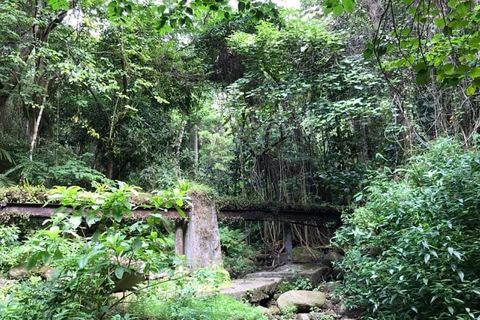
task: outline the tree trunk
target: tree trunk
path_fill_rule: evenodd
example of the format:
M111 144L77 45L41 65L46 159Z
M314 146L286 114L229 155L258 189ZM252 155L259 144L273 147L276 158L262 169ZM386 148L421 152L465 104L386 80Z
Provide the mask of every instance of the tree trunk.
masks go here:
M195 178L197 177L199 161L199 150L198 131L196 125L194 125L192 129L193 131L193 141L194 161L194 174Z
M182 119L180 128L177 139L177 143L175 153L175 157L176 163L175 168L179 177L180 177L181 170L180 165L180 159L181 145L182 145L185 128L185 123L184 119Z
M36 144L38 133L39 126L42 119L43 111L44 111L44 107L42 106L39 111L38 115L35 121L30 145L29 156L30 161L33 161L33 152Z
M114 179L114 174L115 160L115 156L113 150L111 151L109 151L108 156L107 164L107 168L106 177L110 179Z

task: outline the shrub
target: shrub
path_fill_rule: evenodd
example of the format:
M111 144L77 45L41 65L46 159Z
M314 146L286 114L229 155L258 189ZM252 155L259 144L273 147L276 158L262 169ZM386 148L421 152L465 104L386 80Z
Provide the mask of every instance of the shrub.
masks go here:
M314 288L309 278L305 278L299 277L295 279L290 281L283 281L280 285L278 291L280 293L284 293L291 290L313 290Z
M59 201L62 205L50 219L47 229L38 231L27 239L22 246L27 254L26 269L32 271L35 267L46 266L53 267L55 271L47 281L39 283L27 283L19 287L14 287L6 297L0 297L1 320L20 319L103 319L115 303L111 296L112 291L135 290L130 287L150 273L159 273L171 269L182 261L167 250L169 242L157 229L163 219L159 212L165 207L174 207L180 212L180 207L186 199L185 191L177 189L170 192L161 192L151 198L154 212L145 219L140 219L131 225L123 223L125 218L132 215L131 196L137 196L136 188L118 181L118 187L98 185L96 193L86 192L78 187L58 187L50 199ZM91 227L95 224L96 230L92 236L84 237L84 225Z
M19 236L20 231L18 227L14 226L0 226L0 272L5 271L18 264L20 260L24 253L22 249L18 246L20 245Z
M221 246L223 257L224 266L230 273L233 278L239 277L255 269L254 263L250 259L253 255L253 250L245 242L245 234L239 230L230 228L226 226L223 226L219 228Z
M480 186L480 153L477 148L465 149L455 141L443 139L436 142L426 153L412 157L406 167L389 173L379 174L365 192L367 202L352 215L345 217L345 226L337 232L334 242L345 249L346 255L340 266L345 273L345 283L339 293L345 296L346 305L365 307L367 313L377 319L473 319L480 315L480 288L478 276L480 272L480 230L480 199L478 191Z

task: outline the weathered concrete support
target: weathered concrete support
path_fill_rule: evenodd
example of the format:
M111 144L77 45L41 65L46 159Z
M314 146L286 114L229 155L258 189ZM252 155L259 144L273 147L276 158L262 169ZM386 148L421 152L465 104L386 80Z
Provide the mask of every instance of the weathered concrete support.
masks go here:
M220 241L215 203L205 195L200 193L194 193L190 195L191 197L192 207L189 213L189 217L185 247L185 253L188 267L209 267L222 264Z
M291 224L288 222L284 222L283 227L284 225L284 246L287 253L288 262L292 260L292 253L293 249L292 240L292 233Z
M179 255L181 255L185 254L184 245L184 220L182 219L177 219L175 222L175 253Z

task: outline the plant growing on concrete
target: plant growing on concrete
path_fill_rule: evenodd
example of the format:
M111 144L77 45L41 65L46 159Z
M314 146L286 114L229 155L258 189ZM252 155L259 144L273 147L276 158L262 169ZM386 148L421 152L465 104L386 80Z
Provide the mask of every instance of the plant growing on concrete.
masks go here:
M305 278L299 277L294 280L282 282L279 287L279 293L283 293L292 290L312 290L314 289L309 278Z

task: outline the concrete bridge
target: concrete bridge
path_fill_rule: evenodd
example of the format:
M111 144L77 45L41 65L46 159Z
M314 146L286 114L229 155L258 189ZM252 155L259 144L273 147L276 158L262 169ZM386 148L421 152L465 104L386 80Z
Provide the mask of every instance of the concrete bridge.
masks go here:
M290 224L296 224L330 228L338 228L341 223L340 217L341 213L339 209L329 206L317 206L293 208L241 208L243 209L224 207L217 209L214 201L204 199L200 197L192 197L192 206L184 210L188 219L183 219L177 211L173 209L162 212L163 218L175 220L175 252L180 255L185 255L189 265L203 267L221 263L220 238L218 228L218 220L273 221L280 221L285 224L284 247L290 260L293 250ZM48 218L62 205L56 204L49 204L45 205L34 203L0 203L0 215L17 215L41 218ZM133 210L134 217L142 218L151 214L152 210L138 208Z

